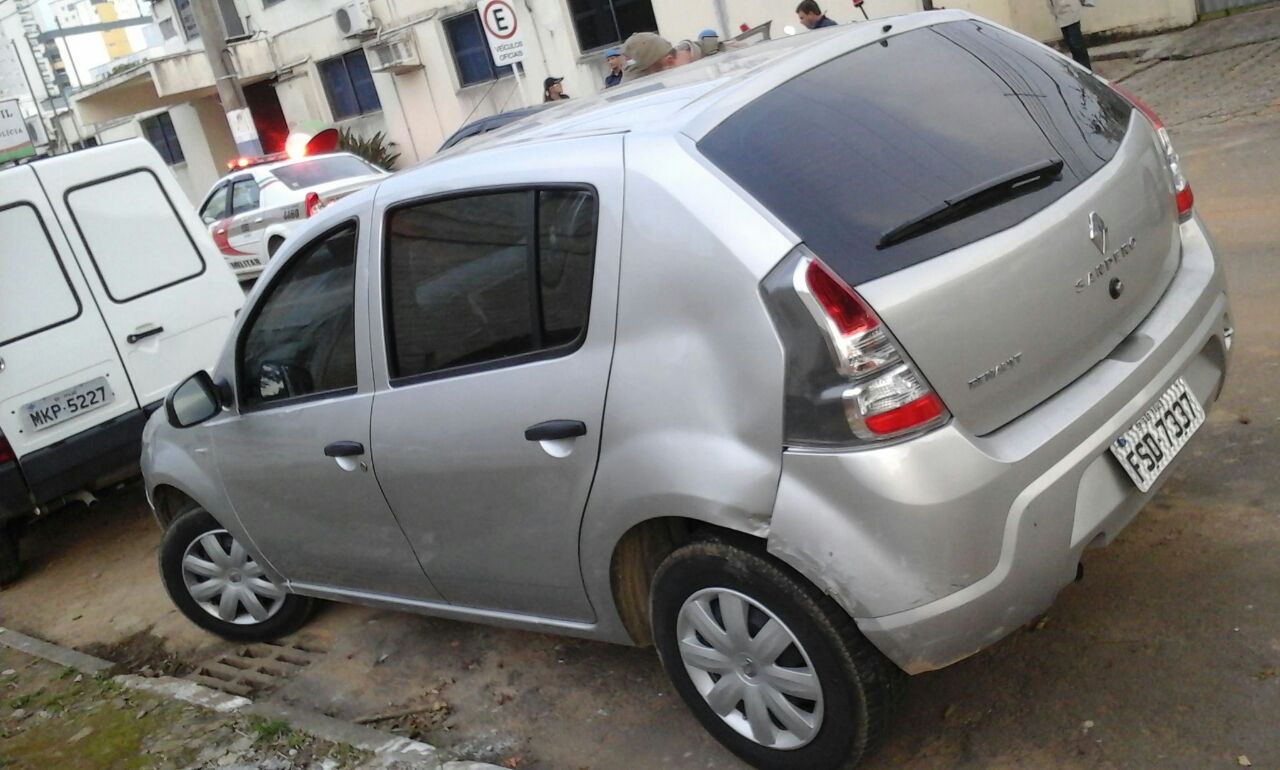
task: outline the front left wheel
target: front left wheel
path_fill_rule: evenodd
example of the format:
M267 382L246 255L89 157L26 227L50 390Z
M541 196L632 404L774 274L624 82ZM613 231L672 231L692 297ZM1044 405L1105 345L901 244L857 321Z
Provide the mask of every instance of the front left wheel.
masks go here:
M165 587L176 607L193 623L224 638L236 641L269 641L296 631L307 621L315 605L312 599L290 593L272 581L244 546L203 509L194 507L179 515L166 530L159 552L160 570Z

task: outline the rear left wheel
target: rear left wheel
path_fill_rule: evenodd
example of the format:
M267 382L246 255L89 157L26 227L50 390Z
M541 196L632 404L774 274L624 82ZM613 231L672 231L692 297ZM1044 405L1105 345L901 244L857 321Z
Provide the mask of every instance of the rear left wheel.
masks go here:
M313 609L313 600L291 593L273 582L244 546L209 514L197 506L179 515L165 533L160 550L160 568L165 586L176 607L192 622L222 637L238 641L267 641L293 632L305 623Z
M704 727L730 750L756 767L772 770L850 770L883 735L905 676L860 634L851 618L828 596L745 541L707 540L689 544L673 552L656 571L652 588L652 617L655 643L663 665L677 690Z

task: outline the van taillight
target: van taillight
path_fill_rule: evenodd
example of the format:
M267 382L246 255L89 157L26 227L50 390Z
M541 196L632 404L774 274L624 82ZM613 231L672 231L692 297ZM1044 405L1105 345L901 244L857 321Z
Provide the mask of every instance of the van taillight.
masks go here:
M0 464L10 462L16 459L16 456L9 442L4 436L0 435Z
M900 438L940 426L950 418L945 406L897 344L870 306L803 245L799 247L772 272L762 287L787 355L785 432L789 446L850 446Z
M1169 133L1161 119L1151 107L1133 93L1113 82L1110 87L1145 115L1155 129L1162 151L1169 166L1172 177L1177 209L1180 221L1186 221L1191 217L1194 206L1194 193L1181 167L1180 157L1173 147Z
M319 195L315 192L308 192L305 198L305 215L308 219L317 211L323 208Z

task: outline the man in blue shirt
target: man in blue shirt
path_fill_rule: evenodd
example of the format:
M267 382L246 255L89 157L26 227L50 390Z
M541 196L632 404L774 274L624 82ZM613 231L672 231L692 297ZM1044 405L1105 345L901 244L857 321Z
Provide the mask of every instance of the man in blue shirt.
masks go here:
M811 30L828 27L837 26L836 22L826 17L815 0L802 0L797 7L796 11L799 21L807 28Z
M621 50L617 48L611 48L605 54L606 60L610 68L610 72L605 79L605 89L619 85L622 81L626 61Z

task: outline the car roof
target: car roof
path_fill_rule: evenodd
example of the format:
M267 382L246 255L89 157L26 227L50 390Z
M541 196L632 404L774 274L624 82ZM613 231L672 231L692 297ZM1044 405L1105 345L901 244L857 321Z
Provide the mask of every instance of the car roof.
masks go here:
M892 17L812 31L729 51L591 95L565 101L428 158L414 167L421 167L445 159L495 148L568 137L628 132L684 133L696 139L738 109L781 84L833 58L906 31L947 22L979 18L963 11L939 10Z
M249 174L260 180L264 176L275 169L288 166L311 161L321 158L339 156L353 157L359 160L364 160L352 153L340 151L269 162L232 170L219 179L209 188L209 193L220 184L234 178Z

